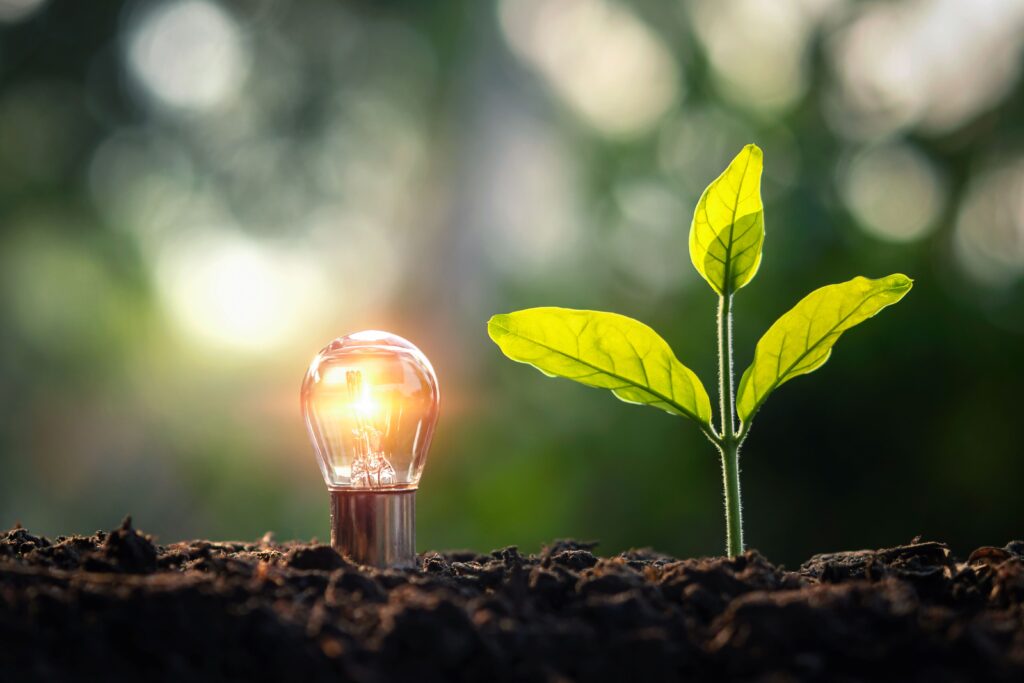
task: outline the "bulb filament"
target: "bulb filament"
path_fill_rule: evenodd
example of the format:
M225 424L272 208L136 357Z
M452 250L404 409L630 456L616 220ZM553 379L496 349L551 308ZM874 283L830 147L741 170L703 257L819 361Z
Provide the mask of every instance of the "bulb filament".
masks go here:
M350 479L351 487L376 489L395 485L396 478L395 470L388 460L383 447L383 439L390 426L390 410L382 411L372 395L368 384L364 383L361 371L351 370L346 372L346 379L350 402L354 412L356 427L352 430L356 449L356 456L352 462Z

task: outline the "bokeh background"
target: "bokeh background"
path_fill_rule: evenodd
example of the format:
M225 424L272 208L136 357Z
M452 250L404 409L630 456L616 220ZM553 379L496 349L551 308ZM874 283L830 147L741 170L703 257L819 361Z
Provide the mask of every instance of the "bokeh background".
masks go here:
M765 149L766 245L761 273L736 301L737 362L743 370L762 331L811 288L861 275L907 272L917 283L906 301L846 336L825 368L779 389L758 417L742 460L748 542L790 566L814 552L900 543L918 534L950 542L958 553L1024 535L1021 387L1024 367L1024 6L1019 0L702 0L694 2L571 0L333 2L326 0L107 2L0 0L0 522L52 535L113 527L126 512L158 538L326 538L328 499L299 415L298 387L311 356L332 337L364 328L387 328L416 342L434 362L443 390L442 418L419 495L420 549L517 545L529 551L558 536L601 540L604 552L645 545L683 556L721 553L725 537L717 456L690 423L510 363L487 339L489 315L538 304L614 310L648 322L713 388L715 298L688 263L687 230L698 195L746 142Z

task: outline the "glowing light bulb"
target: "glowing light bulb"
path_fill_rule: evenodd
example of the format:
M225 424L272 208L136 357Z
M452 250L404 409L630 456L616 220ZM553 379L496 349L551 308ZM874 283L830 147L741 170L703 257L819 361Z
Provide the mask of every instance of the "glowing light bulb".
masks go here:
M379 331L364 331L333 340L314 357L302 385L301 402L306 425L331 497L331 544L341 553L360 563L381 566L407 565L415 562L415 497L438 415L439 393L436 376L430 362L415 345L396 335Z

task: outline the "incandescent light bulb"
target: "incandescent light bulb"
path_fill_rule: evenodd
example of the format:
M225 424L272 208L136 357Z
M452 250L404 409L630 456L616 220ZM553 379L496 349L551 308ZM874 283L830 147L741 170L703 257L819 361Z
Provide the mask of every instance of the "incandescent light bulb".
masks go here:
M438 415L439 394L436 376L430 362L416 346L401 337L382 331L363 331L333 340L314 357L301 388L301 402L306 425L331 497L331 545L342 554L359 563L380 566L408 565L415 563L415 497Z

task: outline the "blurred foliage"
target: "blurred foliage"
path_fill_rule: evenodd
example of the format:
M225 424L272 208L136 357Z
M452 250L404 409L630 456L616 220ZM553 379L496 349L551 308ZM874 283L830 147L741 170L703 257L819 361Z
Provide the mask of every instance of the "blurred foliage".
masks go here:
M679 555L719 554L722 535L719 463L693 426L567 383L550 383L505 361L486 338L490 313L546 305L619 311L659 329L683 362L714 386L714 303L688 262L686 234L698 194L743 144L755 141L765 150L766 257L757 284L736 296L737 364L745 368L757 337L812 286L899 271L916 279L914 294L883 324L855 330L823 370L781 390L759 415L742 460L748 541L777 560L793 563L816 551L907 542L915 533L948 541L959 551L1020 536L1024 509L1017 378L1024 376L1024 90L1020 83L1024 12L1018 0L855 2L836 0L637 2L602 0L411 3L172 0L118 4L0 0L0 521L55 535L112 527L125 512L166 541L187 537L326 536L328 502L299 416L298 385L311 356L332 337L363 328L387 328L416 342L434 362L443 388L442 418L420 492L420 548L537 546L554 537L600 538L604 552L648 544Z

